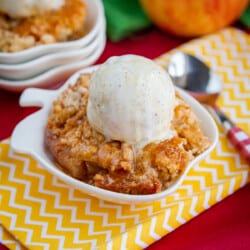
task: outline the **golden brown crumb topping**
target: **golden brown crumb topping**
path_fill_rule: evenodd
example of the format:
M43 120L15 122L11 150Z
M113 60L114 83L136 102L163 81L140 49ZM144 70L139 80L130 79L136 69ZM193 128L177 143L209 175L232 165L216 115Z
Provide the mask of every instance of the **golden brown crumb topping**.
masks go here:
M57 42L68 41L83 29L83 24L86 18L86 14L87 8L85 3L81 0L65 0L65 4L58 10L47 12L42 15L19 19L11 18L6 15L0 13L0 51L5 52L15 52L29 48L37 45L53 43Z
M197 118L189 106L176 94L178 100L178 104L175 109L175 114L172 123L172 128L177 134L171 139L156 143L151 143L147 145L142 149L135 149L130 145L124 142L116 141L107 141L104 136L92 128L87 120L86 111L88 96L88 86L90 75L85 74L80 76L75 85L69 86L59 97L54 103L47 124L45 139L48 147L57 161L66 173L89 184L109 190L129 194L150 194L159 192L169 187L180 175L192 159L206 149L210 145L210 141L203 133L201 129Z

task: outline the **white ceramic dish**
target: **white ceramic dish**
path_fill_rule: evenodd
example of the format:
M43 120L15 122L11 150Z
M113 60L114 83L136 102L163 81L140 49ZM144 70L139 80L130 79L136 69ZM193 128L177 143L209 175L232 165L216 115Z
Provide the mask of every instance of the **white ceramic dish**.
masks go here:
M165 191L156 194L148 195L132 195L117 193L92 186L73 178L70 176L64 173L55 166L54 161L44 146L44 133L47 120L51 107L52 103L63 90L70 84L74 83L80 74L93 72L97 66L87 68L76 73L58 90L44 90L32 88L30 89L26 89L21 96L20 101L20 106L38 106L42 107L40 110L26 118L17 125L12 135L11 144L12 148L17 151L30 154L35 158L51 173L70 185L89 195L105 200L117 203L133 204L137 203L148 202L161 199L173 192L179 187L186 174L191 167L196 164L207 155L208 155L215 146L218 139L218 132L216 124L206 109L193 98L183 91L179 89L177 89L183 99L191 106L193 110L200 119L202 128L205 134L211 139L212 143L208 149L191 162L175 184Z
M98 31L98 27L100 27L103 21L104 13L102 2L101 0L82 0L87 4L88 8L87 13L87 18L85 24L88 31L82 38L77 40L66 42L57 43L45 45L41 45L30 48L19 52L11 53L6 53L0 52L0 64L14 64L28 61L39 56L51 53L76 49L82 47L86 45L91 41Z
M0 79L0 88L10 91L15 92L20 92L29 87L34 87L45 88L56 84L61 81L63 81L72 74L77 71L81 69L91 65L95 63L100 56L104 49L106 43L106 39L105 30L100 35L98 39L98 47L94 49L94 50L88 57L81 60L58 66L51 69L35 77L24 80L16 81L18 80L12 80ZM32 65L31 68L32 70Z
M89 44L81 48L68 51L63 51L44 55L33 60L24 63L14 64L0 64L0 83L2 79L9 80L26 80L30 78L34 78L40 74L42 74L50 69L58 66L75 62L82 60L92 54L94 50L98 48L102 39L102 35L103 31L100 30L104 27L100 26L98 33Z

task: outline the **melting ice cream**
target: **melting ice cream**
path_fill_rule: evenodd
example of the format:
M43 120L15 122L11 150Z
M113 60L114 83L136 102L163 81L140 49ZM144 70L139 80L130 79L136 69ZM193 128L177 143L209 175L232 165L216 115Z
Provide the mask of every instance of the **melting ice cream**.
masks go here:
M170 78L164 69L151 60L140 56L132 55L124 55L126 56L113 57L108 60L93 73L90 82L90 90L87 111L88 119L92 127L103 134L109 139L123 141L127 142L138 147L142 147L151 142L164 140L171 137L170 123L173 117L173 113L175 104L175 92L173 84Z
M0 0L0 12L2 12L8 15L13 18L19 18L32 16L37 15L50 10L54 10L58 9L64 4L64 0L12 0Z

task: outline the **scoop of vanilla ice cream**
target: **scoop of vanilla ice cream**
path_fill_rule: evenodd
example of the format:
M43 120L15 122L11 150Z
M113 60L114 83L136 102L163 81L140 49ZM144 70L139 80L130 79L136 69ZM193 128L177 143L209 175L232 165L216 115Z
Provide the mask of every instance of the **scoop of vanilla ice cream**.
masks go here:
M27 17L40 14L46 11L59 9L64 3L64 0L17 0L19 1L13 0L0 0L0 12L2 12L10 16L11 17L16 18Z
M170 124L173 117L175 102L175 92L173 84L167 73L161 67L151 60L141 56L131 55L116 57L112 57L99 67L92 75L90 82L89 96L87 110L87 115L90 125L109 139L123 141L141 148L151 142L164 140L170 138L172 135L170 128Z

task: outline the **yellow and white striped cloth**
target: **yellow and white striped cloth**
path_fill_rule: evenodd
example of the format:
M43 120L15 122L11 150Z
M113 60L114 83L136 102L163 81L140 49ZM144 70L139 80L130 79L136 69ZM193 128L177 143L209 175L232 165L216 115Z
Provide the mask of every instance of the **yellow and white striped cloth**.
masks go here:
M0 143L0 240L11 249L101 249L142 249L221 200L249 182L249 168L244 161L230 144L220 126L219 143L210 155L198 165L191 169L178 190L162 200L146 204L132 205L126 205L114 204L93 198L82 193L69 186L50 174L34 159L28 155L16 153L11 150L9 144L9 139ZM199 56L213 68L223 79L223 92L219 100L218 104L235 122L249 133L250 129L250 37L237 29L229 28L218 33L194 40L178 48ZM169 52L156 59L159 64L164 65L168 62Z

